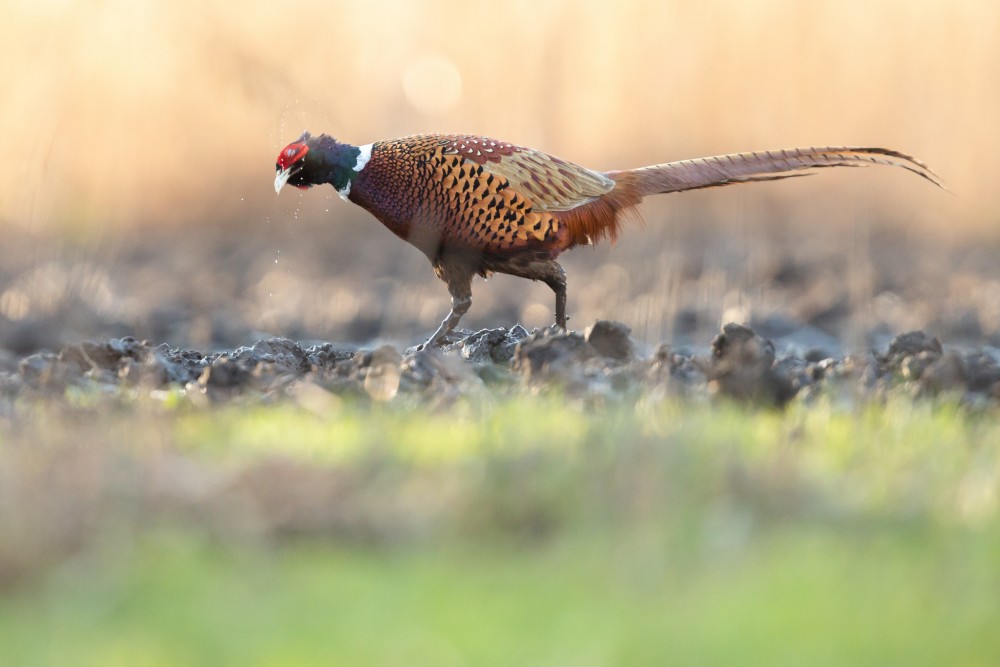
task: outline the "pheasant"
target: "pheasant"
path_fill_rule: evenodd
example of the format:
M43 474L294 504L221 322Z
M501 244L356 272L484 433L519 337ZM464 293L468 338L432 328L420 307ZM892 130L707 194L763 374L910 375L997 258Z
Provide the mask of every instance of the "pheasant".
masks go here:
M497 272L545 282L555 293L555 324L565 330L567 278L557 259L561 252L607 238L614 242L629 211L648 195L805 175L813 168L882 164L904 168L943 188L941 181L925 164L903 153L883 148L847 147L804 148L724 155L608 172L594 171L540 151L489 138L469 135L422 134L357 146L340 142L325 134L314 137L307 132L279 152L276 163L275 191L279 192L286 183L302 189L325 183L331 184L341 197L363 207L399 237L414 245L428 257L437 276L446 283L451 296L451 310L425 344L426 348L440 343L456 326L472 304L471 278Z

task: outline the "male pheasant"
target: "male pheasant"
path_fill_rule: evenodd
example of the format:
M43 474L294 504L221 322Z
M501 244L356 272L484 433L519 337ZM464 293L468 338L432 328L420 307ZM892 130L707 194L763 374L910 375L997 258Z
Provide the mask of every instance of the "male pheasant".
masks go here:
M446 283L452 298L451 311L424 345L433 346L454 329L471 304L472 276L498 272L545 282L555 293L555 324L566 328L566 276L556 257L567 249L618 237L625 213L648 195L804 175L812 168L881 164L904 168L941 187L938 177L923 163L897 151L880 148L848 147L805 148L725 155L609 172L594 171L543 152L480 136L425 134L355 146L337 141L324 133L315 138L307 132L280 152L276 165L275 191L287 183L302 189L329 182L343 198L365 208L394 233L418 248L429 258L438 277Z

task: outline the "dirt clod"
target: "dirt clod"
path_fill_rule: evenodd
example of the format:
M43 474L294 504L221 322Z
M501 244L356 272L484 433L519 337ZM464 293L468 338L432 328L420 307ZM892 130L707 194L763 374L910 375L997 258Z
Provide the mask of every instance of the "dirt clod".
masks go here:
M520 343L512 361L512 370L522 376L527 383L536 385L548 382L580 387L586 385L586 369L590 362L598 357L597 353L581 334L576 332L564 332L555 327L537 332Z
M635 355L635 345L630 336L631 332L630 328L619 322L613 322L605 320L599 320L585 331L584 335L587 341L601 356L621 361L631 360Z
M775 350L772 342L757 335L747 326L731 323L723 326L723 332L713 340L708 376L710 383L710 388L737 400L759 402L781 406L787 402L795 393L789 374L779 372L775 367Z
M491 329L485 329L470 335L460 343L461 354L463 358L474 363L480 364L489 362L498 363L507 363L513 358L517 344L528 337L528 331L518 324L508 330L503 328Z

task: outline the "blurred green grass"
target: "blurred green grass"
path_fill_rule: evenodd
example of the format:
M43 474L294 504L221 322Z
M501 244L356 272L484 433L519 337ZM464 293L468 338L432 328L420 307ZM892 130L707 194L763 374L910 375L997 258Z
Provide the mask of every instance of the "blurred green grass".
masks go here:
M650 396L582 403L556 396L490 396L445 405L356 403L344 398L308 410L291 403L194 408L174 396L164 404L142 398L110 408L109 398L78 396L70 407L18 404L0 432L0 463L6 471L0 514L6 557L23 545L29 556L0 599L0 640L7 664L18 665L636 664L987 665L1000 661L1000 523L997 518L1000 428L993 413L899 397L852 413L823 402L776 412ZM69 506L81 511L87 527L77 547L53 559L35 533L52 529ZM208 474L226 479L213 494L193 481ZM57 485L44 471L69 466Z
M678 562L668 550L637 539L611 542L599 536L584 536L535 550L499 550L471 545L417 548L400 552L300 545L269 554L238 555L189 537L163 536L146 541L120 571L64 573L29 600L3 601L3 642L8 664L95 665L385 665L636 664L984 665L995 664L1000 648L996 635L997 541L994 536L928 531L889 531L852 538L805 526L759 538L740 553Z

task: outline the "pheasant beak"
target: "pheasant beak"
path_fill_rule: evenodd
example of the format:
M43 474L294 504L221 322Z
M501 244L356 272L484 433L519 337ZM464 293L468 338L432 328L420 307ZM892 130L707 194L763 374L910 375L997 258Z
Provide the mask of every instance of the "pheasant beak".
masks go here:
M279 193L282 188L292 175L292 167L278 170L274 183L275 190L276 194Z

